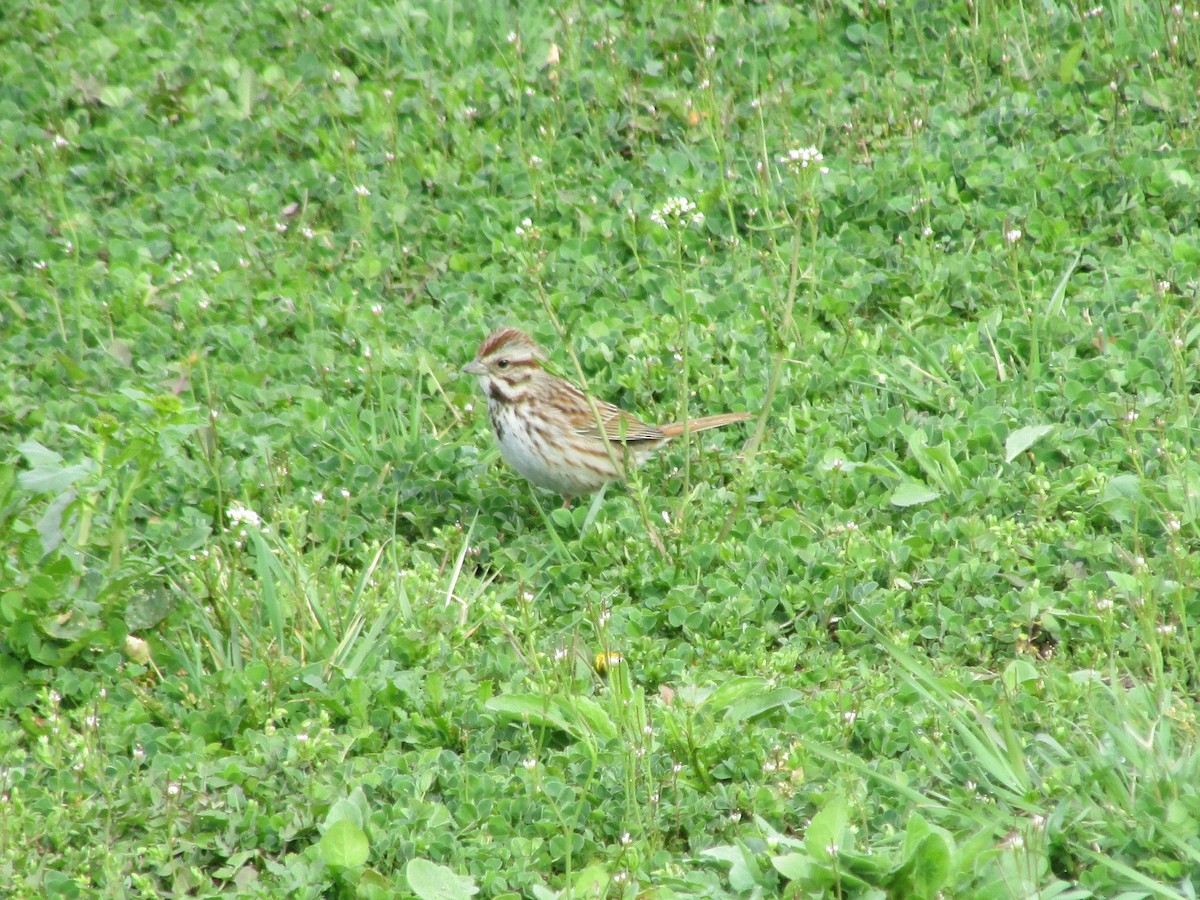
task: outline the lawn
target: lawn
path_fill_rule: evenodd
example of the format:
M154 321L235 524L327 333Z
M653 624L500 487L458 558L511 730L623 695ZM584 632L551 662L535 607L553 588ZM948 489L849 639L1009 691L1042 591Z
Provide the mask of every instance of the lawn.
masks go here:
M0 542L0 885L13 897L528 897L1195 898L1200 882L1200 5L1130 0L1091 7L1048 2L563 3L60 2L12 0L0 21ZM558 372L650 422L746 409L754 419L673 442L625 483L566 507L503 464L476 380L459 372L498 325L529 330Z

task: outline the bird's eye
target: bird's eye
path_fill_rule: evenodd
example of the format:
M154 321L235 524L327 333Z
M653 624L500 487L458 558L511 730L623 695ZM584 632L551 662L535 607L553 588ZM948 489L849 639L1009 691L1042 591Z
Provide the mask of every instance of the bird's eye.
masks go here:
M509 359L502 359L497 362L497 367L501 369L506 369L509 365Z

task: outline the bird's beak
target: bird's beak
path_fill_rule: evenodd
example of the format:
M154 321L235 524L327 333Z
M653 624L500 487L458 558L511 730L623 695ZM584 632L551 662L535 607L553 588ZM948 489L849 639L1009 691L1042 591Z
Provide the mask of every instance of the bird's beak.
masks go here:
M466 365L462 368L462 372L473 375L479 376L483 376L487 374L487 368L481 360L476 359Z

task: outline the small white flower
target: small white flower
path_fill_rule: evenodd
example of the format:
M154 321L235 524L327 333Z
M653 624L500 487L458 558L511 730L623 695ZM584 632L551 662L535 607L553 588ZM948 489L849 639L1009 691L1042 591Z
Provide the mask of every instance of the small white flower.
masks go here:
M331 80L335 82L340 82L341 78L341 74L339 70L333 70L331 74Z
M308 742L310 736L305 732L301 732L296 735L296 741L302 744Z
M347 489L340 489L340 494L343 500L347 500L351 497L351 492Z
M180 792L180 787L178 783L174 782L168 782L167 787L167 794L172 797L178 796Z
M371 192L365 185L359 184L354 187L354 190L357 195L364 197L370 196Z
M69 141L63 136L59 134L56 134L53 139L53 147L60 149L69 146Z
M804 148L793 148L784 155L778 157L778 161L786 166L792 174L797 174L813 165L823 162L824 157L816 147L806 147Z
M390 102L394 96L394 92L390 89L384 89L382 93L385 100Z
M286 223L276 222L274 227L277 232L281 234L284 233L289 229Z
M541 165L543 161L541 157L535 155L531 155L529 161L530 165L535 167Z
M525 769L530 770L534 769L537 765L537 760L531 757L523 761L522 765Z
M704 214L698 211L695 203L684 197L675 197L668 199L651 213L650 218L656 224L665 229L681 230L690 225L701 225L704 220Z
M232 525L244 525L261 526L262 521L257 512L237 502L230 504L226 511L227 516Z
M1007 243L1013 244L1021 240L1023 234L1021 230L1017 228L1013 228L1004 233L1004 238Z
M515 44L518 38L516 31L511 31L506 35L506 41L510 44Z
M47 267L47 262L43 260L38 260L33 263L35 270L45 270Z
M312 228L306 226L302 228L302 234L305 238L310 240L315 237L315 233Z
M478 114L477 108L473 106L465 106L462 112L463 118L469 121L475 119Z
M312 499L312 503L316 506L322 506L325 502L325 495L321 492L318 491L313 494Z
M373 315L378 316L382 315L383 309L382 304L375 304L371 306L371 311Z

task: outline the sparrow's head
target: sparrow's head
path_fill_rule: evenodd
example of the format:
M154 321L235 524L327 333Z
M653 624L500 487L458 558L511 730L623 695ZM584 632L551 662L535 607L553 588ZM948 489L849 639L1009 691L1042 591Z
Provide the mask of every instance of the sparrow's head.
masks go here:
M503 327L491 333L481 344L474 359L463 368L463 372L477 376L485 392L490 398L503 401L513 399L513 392L527 382L541 369L541 361L545 359L543 351L527 334L515 328Z

